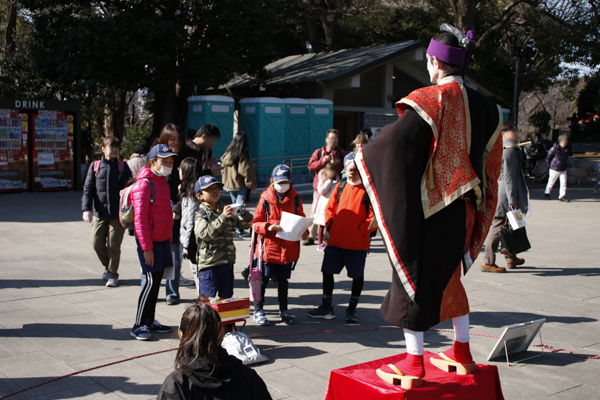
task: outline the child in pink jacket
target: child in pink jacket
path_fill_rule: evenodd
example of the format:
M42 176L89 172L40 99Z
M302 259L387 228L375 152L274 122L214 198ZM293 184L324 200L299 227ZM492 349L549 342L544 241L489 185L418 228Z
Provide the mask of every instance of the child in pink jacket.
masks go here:
M131 191L131 203L134 209L134 222L138 254L143 275L141 292L139 297L136 321L130 335L139 340L147 340L151 339L150 331L165 333L171 331L170 327L161 325L155 318L155 311L158 294L164 270L173 266L170 245L172 237L173 218L170 193L170 188L166 181L167 176L171 174L175 153L166 145L158 144L148 154L149 166L144 166L137 175L137 181Z

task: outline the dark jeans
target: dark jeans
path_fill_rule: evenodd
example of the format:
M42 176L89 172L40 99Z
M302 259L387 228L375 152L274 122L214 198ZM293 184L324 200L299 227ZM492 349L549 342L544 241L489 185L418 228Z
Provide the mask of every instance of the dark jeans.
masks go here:
M288 298L289 282L288 280L290 276L291 264L283 265L278 265L270 264L268 269L270 273L268 274L263 274L261 285L261 301L255 302L255 310L262 310L264 305L266 288L267 288L269 281L273 276L277 278L278 286L277 285L279 308L281 312L288 310Z

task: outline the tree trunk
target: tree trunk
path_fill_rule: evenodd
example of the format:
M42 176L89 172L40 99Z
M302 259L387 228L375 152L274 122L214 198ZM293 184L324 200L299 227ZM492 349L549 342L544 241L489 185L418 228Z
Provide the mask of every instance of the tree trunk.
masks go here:
M127 109L126 92L122 91L115 91L105 106L104 126L105 136L114 136L122 141L124 134L125 117Z
M176 86L174 82L172 85L166 86L155 92L154 93L154 112L152 137L159 137L162 130L165 125L171 123L175 123L177 114L176 91Z
M5 51L5 55L13 54L15 52L16 48L15 38L17 21L18 1L16 0L7 0L7 19L5 31L4 45Z
M327 50L332 50L333 48L333 22L328 21L327 14L326 16L325 12L320 12L319 15L325 36L325 40L327 44L326 47Z
M475 30L476 19L476 15L477 9L476 10L477 0L457 0L450 2L455 13L455 26L465 33L469 30Z

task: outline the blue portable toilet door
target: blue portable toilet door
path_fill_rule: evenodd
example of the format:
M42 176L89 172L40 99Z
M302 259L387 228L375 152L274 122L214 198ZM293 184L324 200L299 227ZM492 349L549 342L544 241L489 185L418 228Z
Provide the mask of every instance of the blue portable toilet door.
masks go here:
M310 151L310 125L309 104L308 100L294 98L284 99L286 103L286 118L285 125L286 129L285 146L285 154L287 158L298 156L306 156Z
M318 148L321 148L325 143L325 136L327 131L333 127L334 118L333 117L333 102L323 99L309 99L310 109L310 138L309 147L311 152Z

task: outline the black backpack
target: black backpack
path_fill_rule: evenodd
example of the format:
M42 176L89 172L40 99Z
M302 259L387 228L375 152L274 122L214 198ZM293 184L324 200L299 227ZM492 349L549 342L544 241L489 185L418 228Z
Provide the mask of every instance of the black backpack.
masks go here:
M339 185L339 187L336 199L336 210L335 208L334 219L337 215L337 210L341 196L342 193L347 183L347 181L342 181ZM368 217L369 211L372 207L371 206L370 200L368 195L365 190L365 193L363 201L364 202L362 202L365 207L367 215ZM377 230L371 232L370 235L371 238L376 236ZM332 219L329 224L327 228L330 229L332 222L333 224L333 219Z

